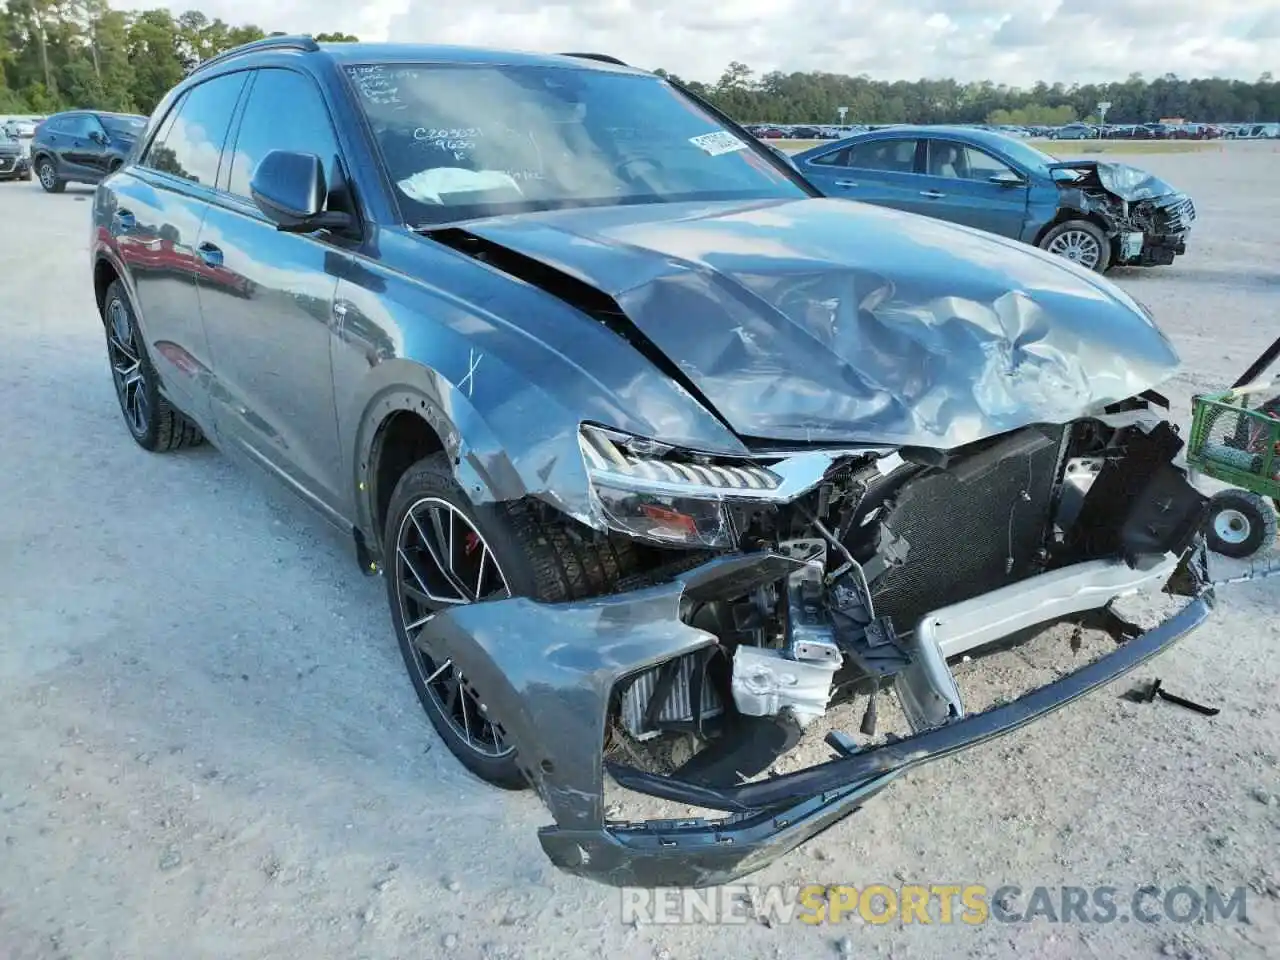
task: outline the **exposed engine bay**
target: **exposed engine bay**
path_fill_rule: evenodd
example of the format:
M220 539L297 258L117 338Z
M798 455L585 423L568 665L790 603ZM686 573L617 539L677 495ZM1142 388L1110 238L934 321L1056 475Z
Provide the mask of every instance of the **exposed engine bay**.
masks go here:
M613 884L706 885L746 874L848 815L905 770L1023 725L1124 674L1203 623L1212 603L1200 531L1208 503L1173 462L1184 443L1158 410L1164 399L1151 392L1064 425L1032 425L949 451L902 447L729 461L688 457L669 447L583 427L583 454L593 473L593 495L611 530L704 548L654 550L654 563L596 599L549 605L518 598L461 606L435 616L416 642L434 658L449 657L502 724L522 772L538 789L557 821L539 832L545 852L561 868ZM976 713L967 712L948 661L1063 621L1100 628L1116 642L1115 650L1018 698ZM857 694L868 698L856 733L833 728L824 739L835 759L783 775L770 769L817 719ZM622 789L729 816L616 821L605 810L605 773ZM1182 610L1145 632L1112 609L1118 597L1159 592L1190 598ZM877 705L891 695L910 726L907 736L876 741ZM720 488L722 496L691 499L676 477ZM761 490L786 491L794 483L797 495L764 500ZM548 638L533 648L512 641L517 635ZM806 481L815 461L826 465Z
M1107 225L1109 236L1117 240L1114 263L1141 266L1167 265L1186 251L1186 238L1196 218L1195 206L1191 198L1148 172L1128 165L1091 160L1076 160L1050 165L1066 203L1084 213L1095 215Z
M870 696L859 730L868 737L876 733L877 697L894 695L916 734L958 718L966 711L944 661L1043 622L1104 607L1118 595L1162 588L1195 536L1203 500L1170 462L1182 443L1167 423L1132 412L1060 426L1030 427L950 455L910 450L838 460L814 488L788 505L766 509L726 501L723 521L744 550L774 552L795 561L793 572L742 595L687 605L683 619L718 638L715 646L669 661L628 679L617 695L617 728L634 743L650 742L664 734L692 735L705 750L675 773L709 784L760 772L777 757L757 743L761 729L740 718L774 718L793 730L764 738L774 745L794 745L796 733L856 691ZM664 523L706 523L675 499L645 506Z

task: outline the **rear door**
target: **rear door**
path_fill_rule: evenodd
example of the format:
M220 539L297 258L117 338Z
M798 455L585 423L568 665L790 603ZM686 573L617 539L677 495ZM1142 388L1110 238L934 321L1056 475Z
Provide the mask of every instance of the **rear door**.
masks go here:
M1021 236L1029 193L1029 183L1017 171L990 153L972 145L944 139L929 138L926 142L926 162L913 208L918 212L1016 239Z
M250 196L250 180L259 162L273 149L315 154L324 161L330 186L347 182L328 105L317 83L305 72L273 67L255 70L233 144L229 145L216 203L211 204L199 236L198 251L204 265L199 277L199 301L217 372L213 401L215 427L226 448L241 453L278 477L336 521L341 521L347 489L340 456L331 364L331 334L335 291L350 243L324 230L311 234L281 233L260 211ZM340 202L332 193L330 209Z
M915 187L916 175L917 138L911 137L892 137L856 141L805 162L803 172L824 194L907 210L911 194Z
M110 229L133 285L134 302L153 363L178 406L207 428L210 424L208 398L212 359L201 321L196 289L197 237L218 176L220 156L247 73L220 75L193 87L171 107L138 162L130 167L127 175L115 179L99 202L111 207Z

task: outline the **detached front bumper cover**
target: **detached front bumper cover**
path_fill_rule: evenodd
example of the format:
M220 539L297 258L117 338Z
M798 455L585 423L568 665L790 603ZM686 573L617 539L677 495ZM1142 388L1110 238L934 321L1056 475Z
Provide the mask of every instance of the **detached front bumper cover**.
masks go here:
M1202 624L1211 610L1214 594L1186 564L1200 562L1195 550L1178 574L1193 585L1187 606L1152 630L1127 640L1111 653L1014 701L883 746L862 750L836 743L837 759L786 775L720 790L604 762L603 754L611 694L621 680L664 661L715 644L715 637L679 620L682 597L695 601L737 595L788 574L797 561L769 553L719 558L696 568L670 583L636 592L567 604L548 605L517 598L454 608L436 615L417 641L436 663L449 657L502 722L506 738L516 749L520 765L547 804L556 823L539 831L544 852L563 870L616 886L706 886L727 882L759 869L852 813L903 772L1020 728L1136 668ZM655 820L638 823L608 822L604 810L603 789L606 770L620 786L648 795L728 813L724 819Z

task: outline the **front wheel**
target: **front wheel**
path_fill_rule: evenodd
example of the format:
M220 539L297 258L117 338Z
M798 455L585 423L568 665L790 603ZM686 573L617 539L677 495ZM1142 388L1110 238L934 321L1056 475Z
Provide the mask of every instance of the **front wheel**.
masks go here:
M1264 546L1275 541L1277 534L1277 516L1262 496L1243 490L1233 489L1220 492L1211 498L1209 515L1206 525L1206 537L1209 548L1215 552L1234 559L1245 559L1260 551Z
M550 603L602 594L634 567L629 543L595 538L588 529L577 530L565 518L543 516L536 507L522 502L473 505L454 477L450 459L443 452L424 458L404 472L392 495L383 537L383 564L392 616L404 661L425 712L447 747L470 772L493 785L511 790L528 787L489 691L480 690L449 659L435 660L416 643L434 614L459 605L523 596ZM516 637L534 649L549 638Z
M42 188L48 193L62 193L65 189L66 183L58 178L54 162L48 157L43 157L38 161L36 169Z
M1106 236L1098 226L1086 220L1071 220L1057 225L1047 232L1038 245L1048 252L1072 261L1088 269L1101 273L1105 272L1110 264L1111 254L1110 244Z

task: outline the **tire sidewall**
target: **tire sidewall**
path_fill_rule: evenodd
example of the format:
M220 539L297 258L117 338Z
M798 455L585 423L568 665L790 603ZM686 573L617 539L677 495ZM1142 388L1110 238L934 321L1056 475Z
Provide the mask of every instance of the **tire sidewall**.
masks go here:
M63 185L57 177L57 167L53 160L46 156L42 156L35 166L35 174L45 192L56 193ZM42 172L47 168L50 172L49 183L46 179Z
M1251 495L1225 495L1213 499L1205 528L1207 545L1214 552L1233 559L1244 559L1258 552L1264 546L1269 536L1274 539L1275 531L1274 515L1262 500ZM1226 510L1240 513L1246 517L1250 525L1249 536L1238 543L1229 543L1221 539L1216 531L1216 518Z
M1100 251L1098 263L1089 269L1100 274L1105 272L1110 268L1112 255L1110 242L1103 231L1090 221L1079 219L1065 221L1055 226L1046 233L1039 244L1040 248L1048 252L1049 246L1055 238L1064 233L1077 230L1089 233L1099 245ZM1060 259L1069 259L1059 256Z
M382 563L390 611L400 650L415 691L431 723L457 759L474 774L487 782L509 789L527 789L528 782L519 770L514 752L495 758L478 754L459 741L453 728L427 687L415 649L405 629L396 582L396 562L400 529L411 507L427 496L445 500L462 512L483 536L513 595L528 596L533 592L532 578L511 536L494 510L472 504L454 478L447 455L440 453L420 461L404 473L392 494L383 535Z
M158 378L149 358L144 337L131 302L121 283L118 279L109 286L103 301L103 327L108 349L108 363L118 407L126 428L137 444L149 451L157 449L159 443L161 402L158 387ZM122 304L133 332L143 375L143 389L147 404L148 413L144 431L135 431L124 405L124 399L116 388L114 373L110 366L111 323L110 319L111 305L117 300Z

